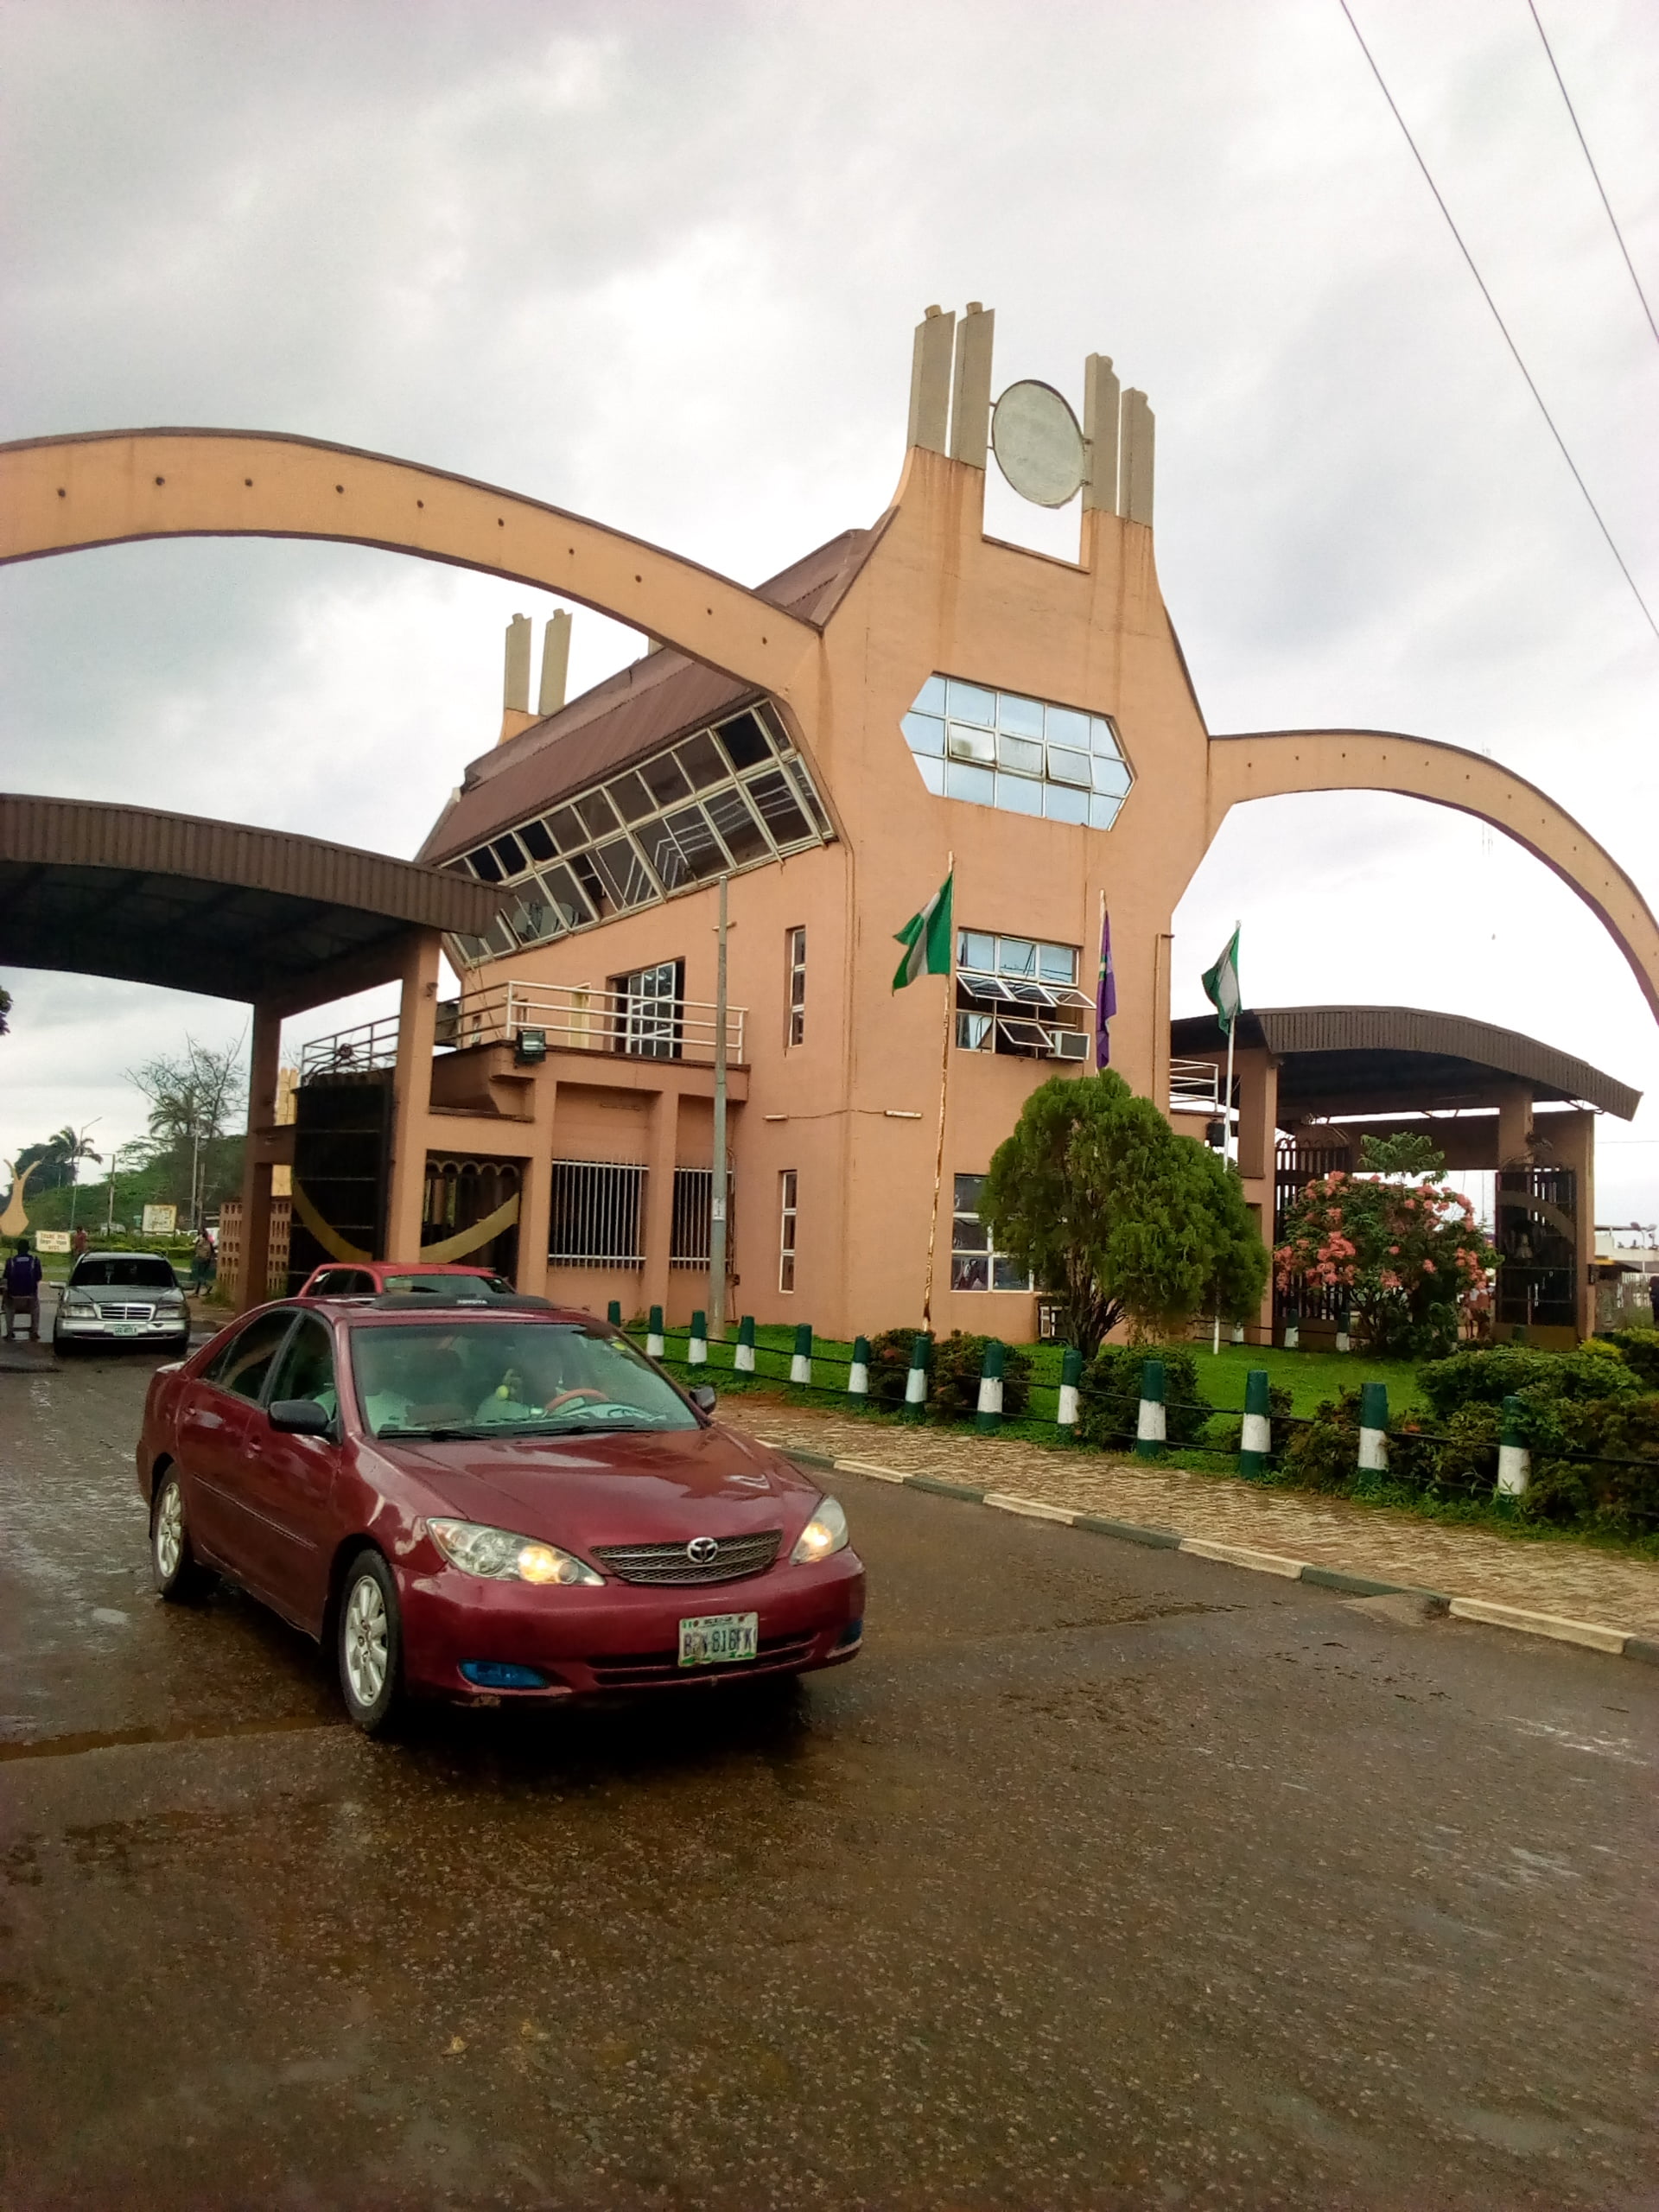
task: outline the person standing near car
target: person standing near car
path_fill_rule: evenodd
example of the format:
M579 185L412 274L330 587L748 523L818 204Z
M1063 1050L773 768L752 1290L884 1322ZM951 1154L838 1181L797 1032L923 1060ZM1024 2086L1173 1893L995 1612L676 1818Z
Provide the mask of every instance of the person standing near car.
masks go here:
M3 1303L6 1341L15 1341L16 1319L20 1311L29 1314L31 1340L38 1341L41 1334L39 1287L43 1274L40 1262L30 1249L27 1237L20 1237L3 1270Z
M191 1293L199 1298L204 1296L213 1282L216 1273L216 1251L211 1238L205 1228L199 1232L192 1254Z

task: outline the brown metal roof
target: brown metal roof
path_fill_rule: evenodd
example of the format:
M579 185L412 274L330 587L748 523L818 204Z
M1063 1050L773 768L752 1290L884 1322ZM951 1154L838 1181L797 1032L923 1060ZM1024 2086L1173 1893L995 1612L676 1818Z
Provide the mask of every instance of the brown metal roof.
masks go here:
M482 934L497 912L498 895L486 886L410 862L279 831L120 805L0 793L0 963L118 977L247 1001L288 989L325 964L388 945L411 926Z
M1642 1094L1583 1061L1531 1038L1494 1025L1444 1013L1402 1007L1339 1006L1243 1010L1238 1018L1237 1043L1266 1047L1280 1063L1281 1117L1420 1109L1469 1103L1462 1094L1501 1077L1527 1082L1536 1100L1580 1101L1627 1121L1635 1115ZM1226 1042L1212 1014L1172 1022L1172 1049L1176 1054L1211 1052Z
M636 661L547 717L468 764L460 796L435 825L421 849L422 861L446 861L657 750L679 736L753 703L760 693L675 649L665 648ZM759 595L803 619L822 625L849 588L886 525L846 531L757 588Z

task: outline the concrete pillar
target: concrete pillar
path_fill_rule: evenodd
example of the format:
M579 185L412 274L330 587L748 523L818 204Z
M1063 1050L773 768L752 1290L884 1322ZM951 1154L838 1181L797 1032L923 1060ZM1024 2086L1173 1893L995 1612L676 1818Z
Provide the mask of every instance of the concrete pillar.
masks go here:
M242 1226L240 1265L233 1294L239 1310L264 1303L269 1295L267 1282L270 1264L272 1165L263 1154L258 1132L275 1124L282 1017L269 1007L256 1003L253 1009L248 1102L248 1128L242 1193Z
M654 1097L652 1112L645 1206L645 1256L641 1304L668 1306L672 1228L672 1198L677 1143L678 1093L666 1089Z
M1239 1090L1238 1164L1241 1175L1246 1179L1271 1178L1274 1172L1276 1124L1278 1064L1263 1049L1246 1048L1235 1054L1235 1077Z
M953 401L950 435L950 457L982 470L987 467L991 399L994 313L970 301L955 335Z
M533 1122L532 1152L522 1165L516 1287L528 1295L545 1295L550 1236L551 1166L555 1148L557 1077L546 1065L536 1071L532 1083Z
M1122 392L1120 416L1118 512L1126 520L1150 526L1153 522L1154 419L1143 392L1132 388Z
M1532 1120L1532 1098L1529 1087L1522 1083L1506 1085L1498 1092L1497 1164L1522 1163L1527 1157L1526 1136Z
M420 1257L422 1222L425 1198L427 1140L439 973L440 938L435 931L410 931L403 958L397 1054L395 1065L387 1215L384 1252L376 1256L413 1262Z
M1595 1295L1592 1274L1594 1255L1594 1141L1596 1116L1590 1112L1568 1112L1540 1116L1540 1134L1548 1137L1560 1166L1573 1170L1575 1177L1575 1293L1578 1332L1581 1338L1593 1335L1595 1327Z
M539 715L544 717L558 712L565 702L571 634L571 618L568 611L560 608L546 621L543 646L537 705Z
M1160 1112L1167 1116L1170 1109L1170 1068L1171 975L1173 933L1161 931L1154 938L1152 1005L1152 1036L1149 1059L1151 1098Z
M526 715L529 710L529 701L532 627L530 617L520 613L513 615L505 631L503 709Z
M923 321L917 327L914 341L907 445L944 454L947 450L948 422L952 375L955 317L935 306L926 309Z
M1083 508L1112 513L1116 512L1119 466L1120 387L1110 358L1092 353L1085 362L1084 406L1084 435L1088 446L1088 474L1083 488Z

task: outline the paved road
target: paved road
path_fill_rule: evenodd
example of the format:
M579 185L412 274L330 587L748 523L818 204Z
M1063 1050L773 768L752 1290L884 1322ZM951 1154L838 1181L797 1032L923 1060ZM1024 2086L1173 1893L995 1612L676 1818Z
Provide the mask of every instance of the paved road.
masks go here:
M1 2202L12 2212L47 2206L785 2208L1654 2206L1659 2200L1651 1994L1659 1983L1650 1872L1659 1678L1643 1667L1449 1624L1409 1626L1299 1586L845 1479L872 1582L867 1656L779 1705L709 1697L589 1714L434 1716L400 1747L370 1746L343 1725L315 1651L233 1595L188 1614L152 1600L129 1457L145 1368L114 1361L0 1379L0 1905Z

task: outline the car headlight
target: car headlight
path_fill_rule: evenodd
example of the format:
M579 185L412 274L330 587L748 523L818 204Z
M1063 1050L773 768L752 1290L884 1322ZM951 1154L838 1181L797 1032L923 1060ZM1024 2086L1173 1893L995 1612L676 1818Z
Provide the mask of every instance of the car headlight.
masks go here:
M791 1563L816 1563L846 1548L850 1539L845 1512L835 1498L826 1496L820 1499L817 1508L798 1540L791 1554Z
M175 1310L183 1307L184 1297L181 1291L162 1291L158 1296L157 1304L158 1309Z
M605 1579L583 1561L553 1545L515 1533L456 1519L429 1518L425 1526L445 1558L464 1572L485 1579L518 1580L537 1585L601 1586Z
M95 1302L89 1294L83 1291L70 1289L64 1294L63 1304L66 1310L88 1313L96 1310Z

